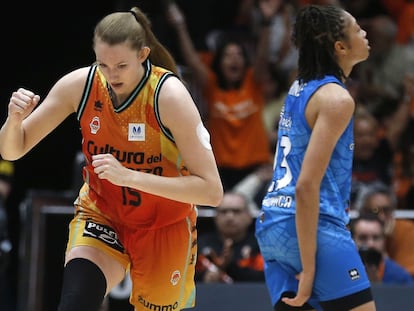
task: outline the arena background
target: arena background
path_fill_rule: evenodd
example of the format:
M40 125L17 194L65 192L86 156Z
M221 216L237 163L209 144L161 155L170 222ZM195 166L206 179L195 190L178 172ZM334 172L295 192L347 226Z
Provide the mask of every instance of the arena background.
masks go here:
M65 246L67 223L70 217L67 213L68 202L65 196L73 187L73 162L80 147L80 137L74 116L69 118L26 156L15 163L16 167L15 181L8 205L10 235L14 246L11 270L12 277L10 286L14 289L10 298L19 307L18 311L55 310L60 288L63 250ZM106 14L116 10L127 10L131 5L136 3L147 11L154 24L154 30L161 40L174 53L175 47L160 14L162 0L122 1L86 1L75 0L62 2L26 1L7 1L3 3L0 12L0 32L2 56L0 86L0 121L4 122L7 112L7 104L11 93L19 87L29 88L44 97L54 82L64 74L78 67L88 65L94 61L94 56L91 46L93 28L97 21ZM263 284L248 284L223 287L219 285L209 286L199 285L196 311L213 310L227 310L230 304L234 310L270 310L267 292ZM181 0L190 25L197 23L198 27L191 26L190 30L197 46L203 48L202 37L208 30L217 26L224 26L230 19L236 0L211 0L205 1ZM379 311L396 310L410 310L414 304L414 290L396 287L389 288L374 287ZM33 232L32 206L34 197L41 199L36 202L39 210L44 208L44 213L38 213L38 220L43 232L43 239L28 240ZM115 299L111 301L113 310L123 311L130 310L126 299ZM36 310L34 305L28 305L30 295L37 292L42 303ZM43 250L40 261L30 270L31 260L36 252ZM56 209L49 209L50 204L44 201L45 190L49 201L50 194L55 200L58 193L58 200L51 205ZM27 287L34 274L42 287ZM29 213L30 217L25 219L25 212ZM32 248L37 245L42 248Z

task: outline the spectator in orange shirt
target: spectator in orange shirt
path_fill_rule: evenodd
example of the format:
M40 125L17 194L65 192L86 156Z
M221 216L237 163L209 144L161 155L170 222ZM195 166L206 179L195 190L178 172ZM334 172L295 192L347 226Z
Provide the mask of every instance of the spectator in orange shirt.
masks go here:
M254 54L252 66L250 63L250 55L244 43L239 37L225 36L218 40L212 58L211 65L204 63L195 49L188 32L184 15L176 4L171 4L167 12L168 21L175 28L185 64L191 71L197 83L202 90L207 108L207 117L206 124L211 135L211 141L219 170L225 190L229 190L244 177L262 165L271 162L270 138L266 130L262 114L265 104L265 100L262 86L267 76L263 73L268 69L268 60L270 25L270 20L277 11L280 4L278 0L260 1L263 20L261 33L257 45L257 49Z

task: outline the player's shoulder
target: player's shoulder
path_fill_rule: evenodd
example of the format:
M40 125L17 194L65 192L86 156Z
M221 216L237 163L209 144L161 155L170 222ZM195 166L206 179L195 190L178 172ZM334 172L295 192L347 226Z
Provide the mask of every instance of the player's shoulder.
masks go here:
M50 94L56 96L60 98L64 98L73 105L79 102L82 94L83 93L90 69L90 67L82 67L69 72L65 74L56 82L51 91Z
M327 83L319 88L315 93L314 96L320 103L328 103L331 105L354 105L354 101L351 95L347 89L343 86L337 83Z
M84 85L85 82L87 78L91 68L90 66L86 67L83 67L75 69L65 74L60 78L59 82L68 85L74 85L79 84Z
M186 91L188 91L186 87L180 78L173 74L168 75L168 73L165 80L164 79L161 86L160 93L161 98L165 98L169 100L178 100L182 99L183 94L188 92Z
M74 80L86 80L86 79L90 72L92 68L92 66L86 66L88 67L83 67L75 69L67 74L67 77Z
M330 82L321 86L317 91L318 95L321 96L335 97L347 99L351 98L351 96L348 90L341 84L334 82Z

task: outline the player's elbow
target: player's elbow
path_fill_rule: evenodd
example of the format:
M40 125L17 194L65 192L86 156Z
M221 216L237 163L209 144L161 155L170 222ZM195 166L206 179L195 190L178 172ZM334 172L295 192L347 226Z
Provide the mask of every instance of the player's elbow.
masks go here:
M9 161L13 161L18 160L21 156L21 155L13 153L13 152L8 151L5 149L1 149L0 152L1 158L4 160Z
M319 191L319 187L320 187L318 183L310 181L309 182L305 181L298 181L298 182L295 189L295 196L299 201L302 197L306 202L306 198L309 198L313 194L318 191Z
M210 188L208 192L208 198L207 198L209 202L206 205L215 207L219 205L221 202L223 198L224 192L222 185L220 183Z

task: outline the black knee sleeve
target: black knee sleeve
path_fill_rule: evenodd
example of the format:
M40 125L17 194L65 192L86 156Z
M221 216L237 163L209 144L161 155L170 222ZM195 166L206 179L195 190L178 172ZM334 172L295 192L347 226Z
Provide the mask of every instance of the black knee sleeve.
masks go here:
M102 304L105 294L107 286L105 276L99 267L89 260L81 258L76 258L69 261L64 268L62 289L60 303L57 311L98 311Z

